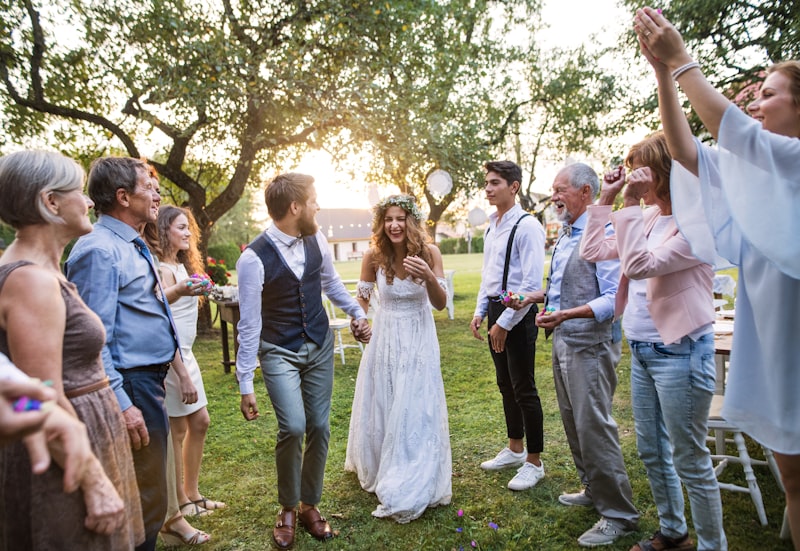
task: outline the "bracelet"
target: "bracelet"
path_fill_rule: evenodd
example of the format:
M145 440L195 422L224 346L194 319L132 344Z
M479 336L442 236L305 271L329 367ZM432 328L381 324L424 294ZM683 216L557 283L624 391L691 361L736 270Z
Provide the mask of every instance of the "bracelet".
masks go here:
M699 70L700 66L697 61L692 61L673 70L671 74L673 80L676 80L682 75L686 72L697 67Z

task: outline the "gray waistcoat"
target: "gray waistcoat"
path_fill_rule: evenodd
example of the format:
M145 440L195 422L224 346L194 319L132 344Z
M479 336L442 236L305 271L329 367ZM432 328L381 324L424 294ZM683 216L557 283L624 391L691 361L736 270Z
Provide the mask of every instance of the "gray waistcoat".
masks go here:
M582 259L579 253L580 243L577 243L564 268L564 272L561 283L560 308L564 310L584 305L601 295L596 276L596 264ZM619 323L611 319L599 323L595 318L574 318L565 321L556 328L566 343L580 350L607 341L618 342L621 338L621 329Z

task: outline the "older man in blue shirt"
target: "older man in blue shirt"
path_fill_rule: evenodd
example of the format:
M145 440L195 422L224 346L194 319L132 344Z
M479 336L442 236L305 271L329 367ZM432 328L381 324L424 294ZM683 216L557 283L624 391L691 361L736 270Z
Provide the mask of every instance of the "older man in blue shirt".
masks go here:
M611 544L618 538L637 528L639 515L632 501L632 491L620 448L617 427L611 412L617 379L615 370L621 355L621 329L613 317L619 274L618 260L590 263L580 257L579 246L586 220L586 210L599 192L599 179L592 168L582 163L576 163L561 169L554 181L551 201L564 227L554 248L545 302L545 310L537 319L537 325L553 336L552 353L554 379L559 406L567 438L584 490L578 493L561 495L559 501L564 505L594 506L602 519L577 539L580 546L591 547Z
M153 550L167 510L166 480L168 419L164 405L164 378L176 354L177 340L168 306L165 302L150 252L139 234L145 223L156 221L160 202L158 187L144 162L133 158L107 157L98 159L92 165L88 179L88 191L99 217L92 232L80 238L70 253L65 267L67 276L76 286L85 303L99 316L105 327L106 341L102 354L104 366L121 407L130 436L146 531L146 540L136 550Z

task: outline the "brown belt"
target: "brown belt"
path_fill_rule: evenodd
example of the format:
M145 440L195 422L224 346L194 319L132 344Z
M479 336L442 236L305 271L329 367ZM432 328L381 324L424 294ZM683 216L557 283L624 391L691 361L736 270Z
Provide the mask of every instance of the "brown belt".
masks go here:
M70 399L78 397L101 389L109 386L109 381L108 377L104 377L102 380L69 390L65 390L65 396Z

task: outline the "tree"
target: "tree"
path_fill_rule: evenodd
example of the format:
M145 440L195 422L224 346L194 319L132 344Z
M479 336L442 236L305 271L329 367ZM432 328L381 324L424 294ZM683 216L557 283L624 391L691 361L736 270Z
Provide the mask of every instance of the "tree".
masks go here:
M452 0L448 2L426 2L425 14L416 19L394 8L381 22L390 30L382 35L365 36L363 49L371 51L375 61L364 76L374 83L363 98L363 109L354 114L347 123L350 133L341 145L344 152L365 148L374 160L368 177L372 182L394 184L428 204L430 234L444 212L455 200L475 194L482 179L482 165L502 141L508 113L518 101L517 87L527 49L513 44L508 37L515 30L528 33L538 11L538 2L531 0L494 1L480 0ZM453 179L453 188L442 197L428 188L426 177L437 168L447 171Z
M292 149L324 144L327 134L346 125L353 116L369 108L368 100L379 88L363 75L375 74L374 66L391 60L374 58L375 46L393 40L389 33L423 20L436 2L400 1L376 9L372 2L327 0L221 0L217 5L197 0L161 0L145 3L128 0L93 2L53 0L39 7L31 0L0 0L0 103L7 120L3 130L15 141L45 135L61 143L62 150L88 152L94 157L118 150L137 158L155 142L156 151L151 160L161 175L182 191L201 228L200 248L205 252L212 227L239 200L247 184L258 180L261 166L278 164Z
M677 0L670 3L666 15L680 31L691 51L697 55L704 66L712 71L713 79L720 88L726 89L740 83L750 81L764 68L765 64L800 57L800 0Z
M532 191L539 163L543 157L564 156L577 153L597 153L625 129L630 121L624 116L627 86L624 78L601 69L601 61L609 52L603 48L591 51L583 46L574 50L553 50L537 57L539 63L531 65L527 76L530 98L522 104L511 120L510 147L519 164L528 169L530 179L519 192L520 204L525 210L534 211L543 198Z
M689 51L700 63L708 79L718 89L742 105L748 102L755 90L751 83L762 80L763 69L770 64L784 60L800 58L800 0L672 0L664 10L664 15L672 22L682 35ZM657 107L654 90L652 95L643 101L645 110L655 111ZM621 47L630 50L638 47L632 32ZM696 134L705 134L699 119L692 117L690 121ZM633 9L641 7L641 2L634 0L623 0L623 4Z

